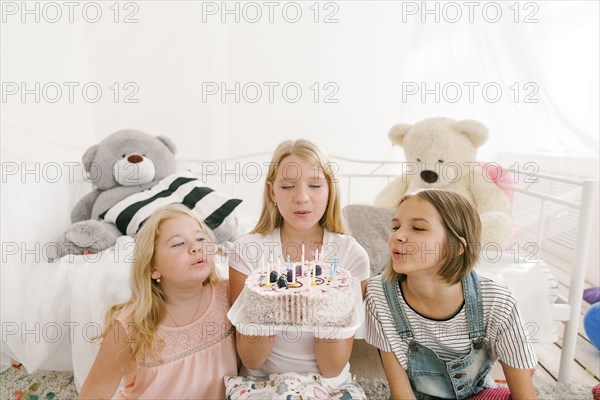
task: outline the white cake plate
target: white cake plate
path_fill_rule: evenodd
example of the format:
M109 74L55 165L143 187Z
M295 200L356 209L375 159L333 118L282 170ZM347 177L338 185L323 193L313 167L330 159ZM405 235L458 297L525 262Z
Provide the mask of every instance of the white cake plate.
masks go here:
M295 325L287 324L283 325L271 324L259 324L250 322L247 315L244 304L244 299L246 292L245 288L227 314L228 318L240 334L250 336L270 336L281 334L295 336L299 333L309 333L320 339L346 339L352 337L364 321L365 313L360 286L360 282L354 279L356 297L352 314L352 319L348 326L343 327L320 325Z

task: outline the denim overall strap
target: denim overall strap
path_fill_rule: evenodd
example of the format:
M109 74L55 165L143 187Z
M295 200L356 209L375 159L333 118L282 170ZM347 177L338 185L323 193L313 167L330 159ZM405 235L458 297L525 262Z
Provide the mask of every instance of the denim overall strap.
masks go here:
M398 298L397 289L398 281L391 281L383 280L382 283L385 296L395 322L396 328L402 339L411 338L413 337L409 324L402 309Z
M446 361L441 359L433 350L414 341L409 344L407 366L407 372L414 394L418 400L427 400L443 398L467 399L482 390L488 383L488 377L492 364L489 350L484 342L483 306L480 296L480 287L478 278L475 272L472 272L462 280L464 300L464 306L471 343L471 348L469 354Z
M466 315L469 327L469 334L471 339L482 338L484 334L483 308L478 277L474 270L469 275L462 279L463 293L465 305Z

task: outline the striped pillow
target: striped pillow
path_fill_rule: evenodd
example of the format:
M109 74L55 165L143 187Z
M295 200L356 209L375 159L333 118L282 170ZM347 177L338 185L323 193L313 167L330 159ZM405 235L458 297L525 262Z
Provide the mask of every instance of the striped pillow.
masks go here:
M215 232L218 240L227 240L236 235L237 221L234 210L243 201L239 199L232 199L225 195L210 188L202 186L202 182L191 173L186 171L169 175L152 188L132 195L122 200L101 215L100 218L108 222L115 224L122 233L133 237L145 221L157 208L170 204L179 203L186 205Z

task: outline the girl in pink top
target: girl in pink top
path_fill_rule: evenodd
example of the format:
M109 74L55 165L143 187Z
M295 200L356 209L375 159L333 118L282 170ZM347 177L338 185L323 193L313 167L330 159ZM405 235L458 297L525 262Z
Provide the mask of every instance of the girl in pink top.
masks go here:
M136 245L130 283L132 296L129 301L112 307L107 313L103 340L95 361L78 398L157 399L225 399L224 376L237 376L237 359L233 329L226 316L230 306L227 281L217 281L214 259L215 247L213 233L184 205L169 205L158 210L145 222L135 238ZM123 378L123 386L119 393L115 392Z

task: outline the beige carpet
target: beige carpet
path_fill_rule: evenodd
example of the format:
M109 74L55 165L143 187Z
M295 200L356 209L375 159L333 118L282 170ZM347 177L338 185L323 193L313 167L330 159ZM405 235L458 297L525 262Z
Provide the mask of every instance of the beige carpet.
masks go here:
M76 398L77 394L71 372L39 371L33 374L28 374L22 369L9 368L0 373L0 400L12 400L18 397L17 391L22 391L22 400L71 400ZM593 399L591 392L588 388L575 387L564 385L553 385L555 386L541 387L537 388L540 400L580 400ZM389 392L386 381L379 379L372 379L358 378L358 382L364 389L369 399L377 400L389 399Z
M71 400L77 398L77 393L73 378L72 372L45 371L38 371L32 374L27 374L24 368L16 369L11 367L0 373L0 399L5 400L17 399L21 391L23 400Z

